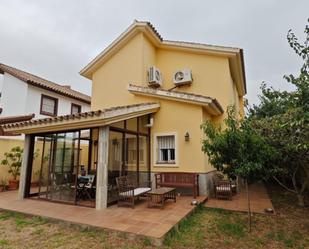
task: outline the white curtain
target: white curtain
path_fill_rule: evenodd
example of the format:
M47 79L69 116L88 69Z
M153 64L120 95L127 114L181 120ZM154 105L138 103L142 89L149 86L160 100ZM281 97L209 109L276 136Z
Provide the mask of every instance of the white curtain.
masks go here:
M162 149L175 149L175 137L173 136L159 136L157 137L158 147L158 158L159 162L165 161L163 157L163 153ZM168 154L170 153L169 151Z
M175 147L175 140L174 136L159 136L157 137L158 141L158 149L174 149Z

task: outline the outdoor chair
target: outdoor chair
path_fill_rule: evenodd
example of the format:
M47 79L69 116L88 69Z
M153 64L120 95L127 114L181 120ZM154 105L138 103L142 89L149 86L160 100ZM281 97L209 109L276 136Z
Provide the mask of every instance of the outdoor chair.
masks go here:
M80 179L77 185L77 198L79 199L83 199L87 198L87 199L91 200L94 198L96 190L96 175L95 175L88 181L83 180L81 181Z
M232 189L231 182L228 180L220 180L215 182L214 191L215 189L215 197L218 199L225 199L232 200Z
M146 196L144 195L152 189L149 187L141 187L142 184L138 184L135 178L131 176L122 176L117 178L116 177L116 181L118 190L118 206L131 206L133 209L135 204L135 199L139 199L139 197L144 196Z

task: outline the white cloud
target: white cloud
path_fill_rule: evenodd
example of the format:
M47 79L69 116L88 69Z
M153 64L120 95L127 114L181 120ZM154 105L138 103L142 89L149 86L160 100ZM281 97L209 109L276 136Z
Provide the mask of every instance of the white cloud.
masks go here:
M230 46L244 47L247 77L248 99L252 102L256 102L260 82L265 81L282 89L290 89L290 87L282 78L284 74L295 73L299 69L300 61L288 46L286 39L286 34L289 28L295 30L298 36L302 36L302 32L308 17L309 2L305 0L300 0L296 3L291 1L270 0L250 1L237 0L233 1L169 0L158 0L154 1L138 0L123 1L117 0L110 1L94 0L90 1L78 0L55 0L51 1L33 0L1 0L0 11L0 61L19 68L42 76L55 82L71 84L74 88L89 93L91 85L88 80L77 74L81 69L136 19L151 21L165 39L191 41Z

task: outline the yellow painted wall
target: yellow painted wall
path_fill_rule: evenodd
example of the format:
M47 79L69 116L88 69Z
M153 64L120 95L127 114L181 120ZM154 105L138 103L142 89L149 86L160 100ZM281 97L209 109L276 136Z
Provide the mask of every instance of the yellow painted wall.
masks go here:
M12 149L11 148L18 146L23 147L23 140L9 139L0 139L0 161L1 161L6 158L5 157L3 153L8 152ZM0 182L2 179L8 181L6 180L12 179L11 175L9 174L8 173L8 166L0 165Z
M143 78L143 65L142 60L143 48L143 35L141 34L136 36L124 47L97 70L93 75L92 96L91 109L96 110L117 105L125 105L132 103L138 102L134 96L128 93L127 88L127 84L135 82L142 82Z
M228 105L235 104L237 109L239 109L239 100L235 85L231 76L228 58L220 56L212 56L157 48L140 32L106 62L93 74L92 105L92 110L102 109L108 107L147 102L160 102L161 106L159 111L154 116L154 125L151 130L151 161L152 171L173 171L206 172L213 170L206 157L201 150L201 143L203 136L200 126L207 118L220 124L226 115L225 113L219 117L212 117L205 112L202 107L195 105L149 97L136 96L130 93L127 89L129 83L138 85L147 86L147 72L150 66L155 66L159 68L163 75L163 89L169 89L174 87L172 76L176 70L188 68L192 70L193 78L193 82L191 86L184 86L176 90L180 91L204 95L217 99L225 111ZM154 141L154 134L169 132L176 132L178 139L178 160L179 164L175 167L167 166L155 166L153 145ZM184 135L188 131L190 135L190 142L185 142Z

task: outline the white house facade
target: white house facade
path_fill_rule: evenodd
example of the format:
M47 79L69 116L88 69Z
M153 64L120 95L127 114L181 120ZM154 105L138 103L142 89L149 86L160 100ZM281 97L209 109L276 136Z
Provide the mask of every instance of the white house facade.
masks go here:
M33 119L45 118L51 116L56 116L70 114L77 112L86 112L90 110L90 105L91 97L73 90L69 86L65 86L54 83L14 68L1 64L0 65L0 91L1 95L0 100L0 118L3 118L13 116L34 115Z

